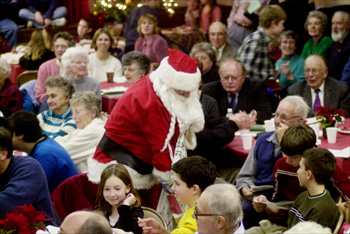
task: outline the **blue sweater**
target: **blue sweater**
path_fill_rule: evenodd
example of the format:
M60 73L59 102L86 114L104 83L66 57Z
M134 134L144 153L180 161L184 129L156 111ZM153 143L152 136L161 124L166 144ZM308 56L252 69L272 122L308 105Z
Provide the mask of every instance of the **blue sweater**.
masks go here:
M271 136L274 132L266 132L268 133L264 133L259 136L256 142L255 150L256 150L255 154L257 159L257 175L256 185L271 185L275 186L275 182L273 176L273 172L276 161L280 158L282 158L282 153L281 153L276 157L274 157L274 143L271 141L267 141L266 139Z
M37 211L43 211L47 218L53 218L53 209L47 183L43 169L38 162L30 157L17 156L13 156L7 168L3 174L0 174L0 219L5 219L5 213L10 212L17 206L22 206L31 203ZM45 224L56 225L55 221L52 219Z
M57 186L66 179L70 177L78 174L77 170L72 160L69 155L64 148L60 146L57 142L50 138L45 135L46 139L36 144L32 151L29 155L33 157L34 159L38 160L45 172L49 187L50 194Z

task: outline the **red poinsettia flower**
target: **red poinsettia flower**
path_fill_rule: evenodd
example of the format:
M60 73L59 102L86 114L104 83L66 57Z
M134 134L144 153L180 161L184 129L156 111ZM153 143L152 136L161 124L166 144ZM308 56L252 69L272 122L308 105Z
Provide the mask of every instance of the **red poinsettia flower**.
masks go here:
M316 118L319 120L323 127L327 127L333 125L336 121L341 122L343 121L342 117L345 118L345 115L343 110L338 110L335 108L331 108L324 106L320 106L320 107L315 109L318 113L317 112Z

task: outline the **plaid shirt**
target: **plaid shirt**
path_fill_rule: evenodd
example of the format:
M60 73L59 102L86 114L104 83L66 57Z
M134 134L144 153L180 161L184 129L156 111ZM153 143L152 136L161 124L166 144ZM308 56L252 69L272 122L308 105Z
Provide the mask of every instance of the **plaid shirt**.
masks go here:
M248 77L264 79L265 80L272 76L274 72L274 68L272 60L269 54L268 44L271 39L260 26L258 30L251 34L246 37L238 51L237 58L242 61L246 68Z

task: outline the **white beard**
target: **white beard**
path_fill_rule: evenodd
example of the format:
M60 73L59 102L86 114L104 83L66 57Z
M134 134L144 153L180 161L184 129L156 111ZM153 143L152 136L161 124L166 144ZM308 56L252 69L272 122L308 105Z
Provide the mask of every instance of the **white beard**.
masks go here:
M345 38L347 34L347 30L345 29L341 30L342 31L338 30L332 30L332 34L331 34L333 41L337 42L341 41Z

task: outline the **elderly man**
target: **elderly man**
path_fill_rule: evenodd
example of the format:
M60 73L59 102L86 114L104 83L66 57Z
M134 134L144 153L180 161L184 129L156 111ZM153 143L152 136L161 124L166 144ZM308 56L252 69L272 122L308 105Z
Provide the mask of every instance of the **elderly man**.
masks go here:
M68 234L72 233L77 234L87 234L91 233L107 234L111 234L112 230L106 218L102 215L98 213L86 211L77 211L70 214L65 218L60 227L60 234Z
M217 61L220 62L223 58L228 57L235 57L237 52L237 49L231 45L227 43L228 36L227 31L226 25L220 22L215 22L213 23L212 23L209 29L209 39L213 47L217 54Z
M150 207L157 207L158 193L157 185L161 178L166 184L172 180L171 165L186 155L186 149L194 149L196 145L195 133L203 129L204 125L204 117L198 95L198 89L201 77L196 60L179 51L169 49L169 56L163 59L157 70L142 78L123 94L113 110L105 126L106 131L97 148L94 157L88 161L88 176L90 181L99 183L101 173L110 161L116 161L125 165L130 173L135 189L145 189L141 196ZM151 188L155 189L152 193Z
M219 69L220 81L211 82L202 86L202 92L216 99L219 106L220 117L226 116L228 108L232 108L233 112L236 113L240 111L245 111L248 113L254 109L257 111L257 123L263 123L264 120L271 118L272 110L268 97L267 87L262 80L247 77L245 67L241 61L233 58L227 58L222 61Z
M192 217L196 218L198 230L195 234L245 234L245 229L242 222L243 214L241 206L241 197L235 186L231 184L223 184L215 184L207 187L201 195L196 205L195 210Z
M329 76L338 80L341 80L342 74L341 72L344 68L349 59L350 53L350 13L343 11L338 11L333 14L332 20L332 38L335 43L330 49L330 55L328 59Z
M307 116L309 108L305 101L300 96L289 96L282 100L279 104L275 114L275 127L276 131L261 134L253 146L244 164L236 179L237 188L241 191L244 197L243 202L244 220L244 224L247 229L253 226L258 226L258 223L261 219L266 218L266 213L257 213L253 208L251 202L254 195L254 191L250 186L257 185L270 185L274 186L273 171L275 163L278 159L282 157L282 153L280 147L279 142L287 128L295 123L303 123ZM272 190L267 194L265 194L268 199L271 199L272 194Z
M315 54L309 56L305 61L304 69L306 80L297 83L293 85L288 88L288 95L298 95L304 98L306 102L312 109L315 113L318 107L322 106L326 106L332 108L340 109L344 110L346 117L350 117L350 94L349 87L343 83L332 78L328 76L328 70L325 59L320 55ZM312 116L312 112L309 112L309 116Z

